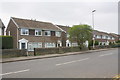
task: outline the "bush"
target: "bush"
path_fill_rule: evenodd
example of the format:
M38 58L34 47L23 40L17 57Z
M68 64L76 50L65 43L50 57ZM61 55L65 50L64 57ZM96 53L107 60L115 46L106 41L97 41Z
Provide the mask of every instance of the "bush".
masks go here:
M116 43L120 43L120 40L119 40L117 41L116 42Z
M12 49L13 47L13 38L10 36L0 36L0 45L3 45L1 46L0 47L0 48L5 49Z
M89 46L93 46L93 40L91 41L89 41ZM94 45L99 45L99 42L97 41L96 40Z

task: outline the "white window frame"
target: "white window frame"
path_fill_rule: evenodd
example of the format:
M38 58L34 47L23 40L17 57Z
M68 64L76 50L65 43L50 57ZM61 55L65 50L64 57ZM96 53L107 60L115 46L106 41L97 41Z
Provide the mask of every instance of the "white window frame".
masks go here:
M34 51L34 48L42 48L42 42L29 42L28 45L28 51ZM31 49L29 48L31 45Z
M67 38L71 37L69 36L71 35L67 34Z
M35 30L35 36L42 36L42 30L39 30ZM39 31L41 32L41 35L36 34L36 32L39 33Z
M45 48L52 48L56 47L56 44L54 43L45 43Z
M29 29L22 28L21 31L21 35L29 35ZM23 34L23 30L25 30L25 33L27 33L27 34Z
M61 37L61 32L60 31L56 31L55 34L57 37Z
M47 36L51 36L51 31L44 31L44 35ZM45 32L50 33L47 35L45 35Z

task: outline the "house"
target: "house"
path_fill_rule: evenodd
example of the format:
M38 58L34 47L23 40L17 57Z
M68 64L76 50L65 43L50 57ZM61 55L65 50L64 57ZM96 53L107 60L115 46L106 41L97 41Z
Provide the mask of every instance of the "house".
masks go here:
M62 30L57 26L51 23L47 22L43 22L34 20L24 19L12 17L11 18L8 25L6 32L6 34L13 37L13 47L19 49L27 49L29 51L34 51L34 48L45 48L58 47L62 46L62 41L60 40L62 40L61 36Z
M69 32L70 27L69 26L57 25L57 26L63 30L63 34L65 35L62 36L64 40L63 41L65 45L63 46L68 47L73 47L78 46L77 42L75 41L71 42L69 39L69 35L70 37Z
M112 35L105 32L94 30L93 33L95 41L98 41L99 43L99 45L109 45L110 42L113 43L115 42L115 37L112 36Z
M96 41L100 42L99 43L99 45L109 45L110 41L111 43L115 43L116 39L116 37L108 33L96 30L94 30L93 33L95 40ZM64 35L61 37L64 37L62 41L64 41L65 46L64 44L64 46L69 47L74 46L78 46L76 41L72 42L69 40L69 31L70 27L68 26L56 25L63 30ZM86 41L85 44L88 48L88 41Z
M0 20L0 35L4 35L4 31L5 27L1 19Z
M111 33L109 34L115 38L115 42L116 41L120 40L120 35L113 33Z

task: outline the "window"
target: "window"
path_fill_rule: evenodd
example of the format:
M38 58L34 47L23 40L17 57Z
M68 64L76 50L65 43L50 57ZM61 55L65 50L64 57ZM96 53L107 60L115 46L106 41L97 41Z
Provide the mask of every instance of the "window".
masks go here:
M69 36L71 35L67 34L67 38L71 37Z
M29 42L28 45L28 51L34 51L34 48L42 48L42 43L40 42Z
M101 38L106 39L106 37L104 36Z
M45 32L45 36L51 36L51 35L50 31L45 31L44 34Z
M56 36L59 37L61 36L61 32L57 31L56 32Z
M95 38L97 38L97 35L95 35Z
M29 30L27 29L21 29L21 35L29 35Z
M35 30L35 36L42 36L42 31L40 30Z
M98 34L96 38L99 39L102 37L99 35Z
M55 43L45 43L45 46L46 48L55 47Z
M76 43L72 43L73 48L74 47L79 45Z
M112 36L112 40L115 40L114 36L113 38Z
M106 36L106 39L108 39L108 36Z

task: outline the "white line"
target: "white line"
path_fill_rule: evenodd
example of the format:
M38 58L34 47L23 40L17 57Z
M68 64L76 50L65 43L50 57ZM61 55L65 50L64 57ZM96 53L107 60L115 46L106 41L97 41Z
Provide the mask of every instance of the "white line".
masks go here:
M68 62L56 64L56 66L65 65L63 64L68 64L80 61L88 60L90 58L84 58L86 59L77 60Z
M27 70L23 70L14 72L10 72L2 74L0 74L0 76L12 74L24 72L31 70L29 69L25 69Z
M101 55L99 56L101 57L109 55L112 55L114 53L110 53Z

